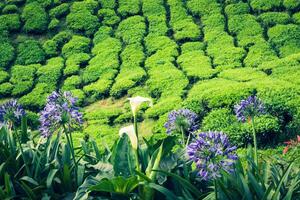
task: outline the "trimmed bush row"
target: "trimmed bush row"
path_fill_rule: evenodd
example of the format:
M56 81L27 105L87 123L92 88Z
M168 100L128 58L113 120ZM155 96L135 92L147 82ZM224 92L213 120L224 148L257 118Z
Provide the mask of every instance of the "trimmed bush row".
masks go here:
M67 15L69 12L70 8L70 4L68 3L63 3L53 8L49 11L49 14L51 18L60 18Z
M121 22L118 27L115 34L119 38L126 44L141 43L144 36L146 32L146 27L144 18L140 16L134 16L126 19Z
M2 67L3 68L6 68L9 64L9 63L13 61L15 54L15 50L11 43L10 42L8 38L0 36L0 50L1 54L0 59L0 71Z
M67 58L72 55L74 54L83 53L87 53L89 52L90 44L90 39L86 37L74 35L70 41L64 45L62 49L62 53L65 58Z
M105 8L114 9L116 6L115 0L99 0L99 2L102 8Z
M13 85L14 87L11 93L12 96L20 96L30 92L34 85L34 80L36 71L42 66L39 64L34 64L32 65L23 66L21 65L16 65L12 67L11 72L11 76L10 81Z
M195 40L200 39L200 35L201 35L200 31L200 27L198 27L198 25L193 22L193 19L190 15L189 17L186 10L183 6L183 2L180 0L168 0L167 2L170 8L170 23L174 32L174 36L175 40L181 41L182 40L189 40L187 39Z
M15 63L21 65L27 65L31 64L42 63L45 61L46 57L46 55L39 42L35 40L30 39L20 43L19 44L17 47L17 55Z
M162 0L143 0L142 3L143 3L142 7L143 15L147 18L149 25L148 32L149 30L149 35L160 36L166 35L168 31L168 28L166 22L166 11Z
M81 66L83 65L84 66L87 64L90 59L90 55L85 53L77 53L69 56L66 61L66 66L64 70L64 76L68 76L78 74Z
M20 18L18 14L7 14L5 15L1 15L0 18L0 32L4 30L11 31L16 31L20 29L21 25Z
M141 66L145 58L145 57L142 46L138 44L133 44L125 47L125 48L121 54L121 58L122 62L120 73L118 75L115 80L115 82L110 91L110 95L116 97L120 97L124 95L131 88L132 88L145 79L146 74L144 70Z
M118 13L119 13L124 17L138 14L140 10L140 1L138 0L118 0L119 7L118 8Z
M102 24L106 25L111 26L118 24L120 22L120 18L116 13L114 9L110 9L106 8L108 9L100 9L98 12L98 16L100 17Z

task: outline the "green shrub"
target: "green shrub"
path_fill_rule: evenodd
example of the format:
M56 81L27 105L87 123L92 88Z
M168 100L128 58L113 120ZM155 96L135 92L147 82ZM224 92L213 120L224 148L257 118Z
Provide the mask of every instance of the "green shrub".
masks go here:
M199 27L190 19L186 19L184 20L178 21L173 24L174 36L175 39L178 40L185 40L189 39L194 40L201 38L200 36L201 36Z
M253 10L258 11L267 11L278 8L281 6L282 0L250 0L250 4L253 9Z
M71 55L79 53L88 53L89 51L90 43L90 39L86 37L74 35L70 41L64 45L62 49L62 53L66 58L70 56Z
M246 67L256 67L260 65L260 64L264 62L278 59L276 53L270 46L267 42L261 42L263 43L258 43L250 47L249 48L248 53L245 59L244 58L244 63Z
M36 113L28 110L26 110L26 114L27 120L28 125L34 130L37 130L39 128L40 124L39 118L39 114Z
M14 47L7 41L1 41L1 38L0 40L0 50L1 54L0 59L0 69L3 68L7 67L12 60L14 59L15 54L14 50L15 51Z
M53 90L53 88L49 88L48 84L46 83L38 83L32 91L26 95L21 97L19 100L19 104L20 103L26 108L32 110L38 110L42 109L46 102L46 100L48 96Z
M217 13L220 13L221 9L220 4L217 3L217 1L205 0L191 0L187 2L187 6L191 12L195 15L205 16L210 15Z
M102 23L105 25L112 26L120 22L120 18L119 17L115 12L113 9L100 9L98 12L98 14L101 18L102 19Z
M55 57L48 60L47 59L47 64L39 68L37 72L38 78L38 83L46 83L49 88L49 90L55 90L57 86L62 74L62 70L64 66L64 62L63 58L59 57Z
M216 32L220 32L218 33L224 32L225 26L225 17L221 13L217 13L212 15L206 16L202 19L203 21L204 26L203 28L205 32L215 31Z
M185 53L178 57L177 62L182 69L186 74L189 79L197 80L202 79L207 79L212 77L217 72L216 70L212 68L210 58L204 55L205 54L201 51L190 51L192 52Z
M60 21L57 19L55 18L51 20L48 26L49 31L50 30L54 30L59 28Z
M7 14L5 15L0 15L0 33L3 30L11 31L15 31L19 30L19 29L21 25L20 18L18 14Z
M67 76L73 75L78 73L80 69L81 65L86 65L88 62L90 58L90 55L85 53L80 53L76 54L72 54L71 57L70 55L66 61L66 66L64 70L64 75Z
M300 24L300 12L296 13L293 15L293 20L294 20L296 24Z
M187 42L181 45L181 53L183 54L193 51L204 51L205 47L205 44L201 42Z
M72 75L74 76L71 76L64 80L64 83L62 87L62 90L69 91L75 89L77 89L81 84L81 80L80 76L76 75Z
M240 2L235 4L230 4L225 7L225 12L228 16L237 15L241 15L250 13L250 9L247 3Z
M22 18L25 22L23 29L27 32L40 33L46 30L47 30L48 22L48 17L46 12L44 8L38 3L34 2L35 3L26 4L26 5L23 10L22 14Z
M68 14L70 9L70 5L67 3L63 3L53 8L49 11L49 14L51 18L60 18Z
M11 83L7 82L0 84L0 97L4 97L8 96L11 92L13 88L13 85Z
M79 89L74 89L70 91L74 97L76 97L78 99L77 104L78 106L83 105L84 101L86 97L83 91Z
M168 30L168 28L166 22L165 16L148 16L147 19L148 19L149 27L149 34L156 36L162 36L167 34Z
M139 16L132 16L134 17L130 17L122 21L119 25L116 32L116 36L122 39L125 44L127 44L140 43L142 40L146 32L146 27L145 22L143 17Z
M98 17L94 15L93 14L94 10L97 8L98 4L96 1L90 0L89 1L77 2L73 3L71 7L71 11L69 15L68 14L66 19L67 25L67 27L76 32L81 33L85 33L86 35L90 35L94 34L97 29L99 25Z
M38 63L41 63L45 61L45 53L41 47L38 41L34 40L26 40L18 45L17 49L17 53L16 64L22 65L26 65Z
M11 76L10 81L14 86L14 87L11 94L14 96L18 96L23 95L29 92L33 87L34 83L35 73L38 68L40 68L40 65L38 64L34 65L26 65L28 66L17 65L13 66L11 70Z
M1 70L0 71L0 84L8 80L9 79L9 75L8 72Z
M267 77L267 75L261 71L256 70L256 69L246 67L244 68L230 69L222 71L218 76L218 77L231 80L244 82L249 81L255 79L261 79L265 77Z
M56 42L59 49L63 47L62 46L70 40L71 40L71 39L73 35L73 33L69 31L61 31L52 38L54 42L55 41Z
M300 48L300 27L296 25L290 24L286 25L277 25L273 27L268 30L269 42L273 45L279 50L280 54L281 58L282 57L295 53L299 52Z
M138 0L129 0L131 1L125 0L119 0L118 2L119 6L118 11L123 17L128 16L135 15L139 13L140 9L140 1Z
M18 7L15 5L9 5L5 6L2 10L2 13L5 14L9 14L18 13Z
M258 20L260 20L263 24L265 26L269 27L273 26L277 24L286 24L290 22L290 17L288 13L280 12L266 12L268 13L264 13L260 15L259 14Z
M99 4L100 3L102 8L107 8L114 9L116 5L115 2L116 1L108 0L99 0Z
M54 0L26 0L27 5L28 4L33 3L37 3L41 6L45 8L48 7L50 7L52 5L52 1Z
M114 119L116 119L119 115L123 113L123 110L120 108L97 108L99 109L89 110L89 109L86 111L84 116L85 120L97 120L105 122L108 124L109 124L113 123Z
M147 36L145 39L145 43L147 51L147 53L151 55L159 50L164 50L169 49L173 52L176 52L171 54L175 56L179 55L178 54L177 47L178 49L177 43L172 40L168 37L164 36Z
M82 75L83 81L86 85L86 83L90 83L97 80L101 77L103 73L111 72L114 74L118 71L116 71L119 67L119 62L118 55L121 50L122 45L120 41L114 38L108 38L103 41L98 43L92 50L92 52L95 56L89 62L89 64L85 69ZM111 48L106 48L109 47Z
M95 34L93 40L93 42L95 45L98 44L98 43L103 41L108 38L113 36L113 29L111 27L107 26L100 26L98 30Z
M49 57L57 56L59 52L58 53L58 49L57 42L56 42L53 40L47 40L43 45L43 49L45 52L48 58Z
M300 2L297 0L283 0L283 3L284 7L291 10L296 9L300 7Z

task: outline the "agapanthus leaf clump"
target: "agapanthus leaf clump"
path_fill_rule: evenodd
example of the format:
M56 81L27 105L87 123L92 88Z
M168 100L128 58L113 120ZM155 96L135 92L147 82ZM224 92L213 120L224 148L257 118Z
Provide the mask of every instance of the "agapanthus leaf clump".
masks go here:
M188 109L178 109L180 110L175 110L169 113L168 117L168 121L166 122L164 126L166 129L167 134L170 134L175 131L179 132L192 133L198 130L199 128L199 123L197 114L192 111Z
M27 113L25 111L20 104L18 104L16 100L10 100L0 106L0 127L7 123L8 122L16 123L20 123L21 118Z
M188 145L187 149L187 153L189 157L189 159L195 163L198 171L198 175L204 180L214 180L221 177L221 172L224 171L231 173L234 171L233 164L237 160L236 147L231 145L227 136L227 135L221 132L216 132L211 131L199 133L197 138L192 143Z
M237 105L234 107L237 119L242 122L247 122L245 121L249 120L255 116L257 116L265 113L265 109L264 105L260 99L259 99L255 96L249 96L247 99L243 100Z
M77 128L79 126L83 124L83 118L82 113L79 112L79 108L76 105L78 99L74 98L70 92L57 92L55 91L48 97L46 105L44 109L40 114L40 121L41 125L40 129L42 137L50 137L54 132L60 128L68 128L69 130L73 128Z

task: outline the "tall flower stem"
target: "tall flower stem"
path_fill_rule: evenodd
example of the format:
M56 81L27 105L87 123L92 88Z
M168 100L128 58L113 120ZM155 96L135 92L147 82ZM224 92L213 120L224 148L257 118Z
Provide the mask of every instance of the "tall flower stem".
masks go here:
M25 168L27 173L31 178L31 173L29 168L28 165L26 157L25 157L23 148L20 140L17 134L15 134L16 139L20 147L21 154L24 162Z
M215 196L215 199L218 200L218 196L217 185L217 180L214 180Z
M140 171L139 157L138 153L139 149L139 144L137 144L137 147L135 151L136 163L137 172L138 171ZM137 140L139 140L138 133L138 127L136 114L133 115L134 123L134 129L136 136Z
M257 166L258 162L257 149L257 141L256 137L255 124L254 118L252 115L251 119L252 129L253 134L254 150L254 157L255 163Z
M185 133L183 128L181 125L180 129L182 136L182 143L184 146L185 142Z

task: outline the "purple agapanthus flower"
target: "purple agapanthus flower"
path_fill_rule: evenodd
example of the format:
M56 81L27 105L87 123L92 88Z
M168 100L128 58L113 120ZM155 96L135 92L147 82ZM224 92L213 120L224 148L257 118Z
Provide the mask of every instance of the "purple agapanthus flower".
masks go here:
M174 131L182 131L182 130L189 133L194 132L199 129L199 123L197 114L192 111L188 109L178 109L180 110L175 110L169 113L168 117L168 121L166 122L164 126L167 130L167 134L169 134L173 132Z
M237 119L242 122L246 122L245 121L250 119L256 115L259 115L264 113L265 112L265 108L263 104L260 99L259 99L255 96L249 96L246 100L242 100L239 104L234 107Z
M19 123L21 118L27 113L25 111L20 104L18 104L16 100L9 100L9 101L0 106L0 127L4 125L6 123L10 121L14 123Z
M75 105L77 103L77 99L73 97L70 92L58 92L54 91L47 99L47 103L44 109L40 114L40 121L41 125L40 129L42 137L49 137L57 130L63 126L70 129L80 126L83 122L83 117L79 110Z
M204 180L214 180L221 177L221 171L223 170L229 173L233 173L233 165L235 161L238 158L236 152L236 147L230 145L228 138L225 133L220 132L216 132L211 131L205 132L200 133L195 141L190 144L187 148L187 152L189 159L195 163L198 170L198 175Z

